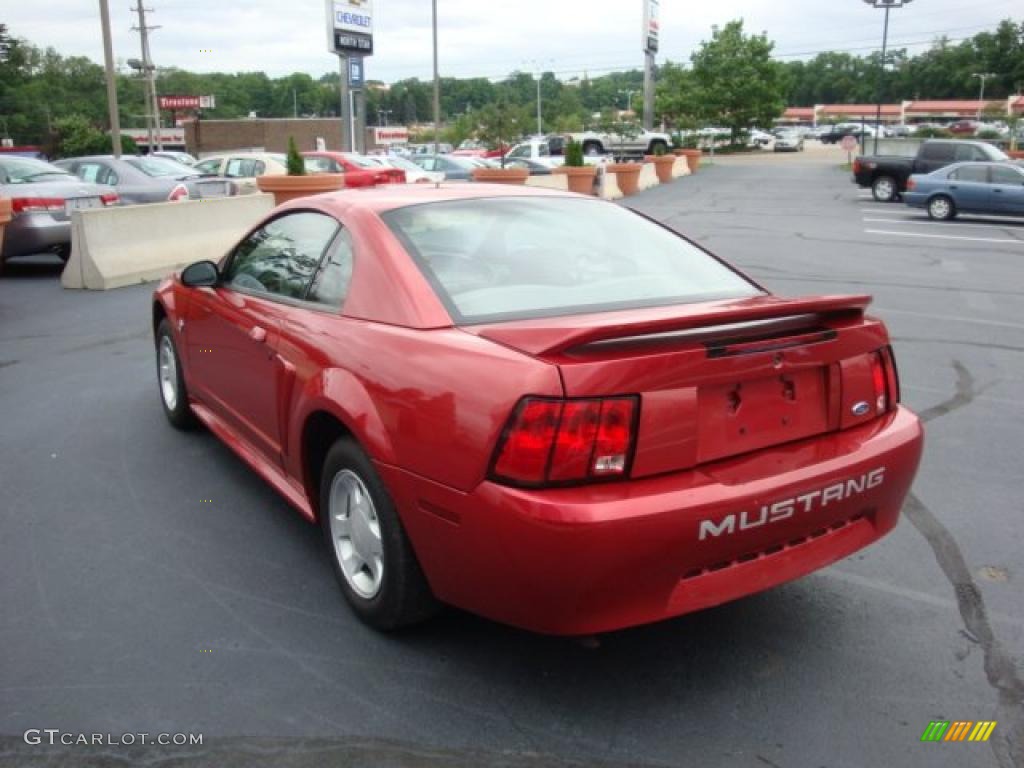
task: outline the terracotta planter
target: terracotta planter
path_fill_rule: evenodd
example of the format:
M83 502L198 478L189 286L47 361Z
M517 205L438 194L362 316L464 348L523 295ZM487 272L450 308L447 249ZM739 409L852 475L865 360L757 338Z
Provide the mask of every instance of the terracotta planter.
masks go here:
M645 162L653 162L660 183L664 184L672 181L672 170L675 160L675 155L666 154L661 156L655 155L649 155L644 158Z
M695 173L699 167L702 155L701 149L680 149L676 150L676 154L686 157L689 168L691 173Z
M639 177L642 165L638 163L613 163L605 166L606 170L616 174L619 188L624 196L628 196L637 192Z
M324 174L309 174L301 176L277 175L266 175L258 177L256 181L258 189L262 192L270 193L274 195L276 205L295 199L338 190L344 187L344 174Z
M1006 153L1010 158L1015 159L1024 159L1024 150L1007 150Z
M571 192L587 195L593 195L593 190L594 180L597 170L596 166L561 166L553 169L553 174L563 175L567 176L568 187Z
M473 180L477 182L488 183L512 184L519 185L524 184L529 175L529 171L524 168L475 168L472 172Z
M12 199L0 197L0 253L2 253L4 235L4 231L7 223L11 220L12 214ZM2 258L0 258L0 267L2 267Z

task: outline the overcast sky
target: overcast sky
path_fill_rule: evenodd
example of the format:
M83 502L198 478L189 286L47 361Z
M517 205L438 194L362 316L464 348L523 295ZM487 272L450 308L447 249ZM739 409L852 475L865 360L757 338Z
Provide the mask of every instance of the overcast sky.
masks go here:
M479 0L439 0L440 67L443 75L499 77L513 70L540 67L566 77L586 70L594 74L643 64L640 49L642 0L518 0L514 3ZM246 0L242 2L202 0L148 0L154 12L148 22L163 26L151 36L154 63L196 71L264 71L274 77L297 71L317 76L337 68L337 59L327 53L324 0ZM686 60L694 47L709 36L712 25L743 17L748 31L767 31L781 58L803 58L816 51L845 49L862 55L879 46L883 12L856 0L661 0L661 52L658 59ZM431 77L430 0L374 0L375 55L367 61L367 77L389 81L414 76ZM47 2L8 2L0 17L14 35L65 54L84 55L102 63L98 0L61 0L59 12ZM890 39L897 43L927 41L943 33L957 40L991 28L1014 12L1021 17L1021 0L917 0L891 14ZM136 17L127 9L135 0L110 0L116 59L139 57L138 35L130 31Z

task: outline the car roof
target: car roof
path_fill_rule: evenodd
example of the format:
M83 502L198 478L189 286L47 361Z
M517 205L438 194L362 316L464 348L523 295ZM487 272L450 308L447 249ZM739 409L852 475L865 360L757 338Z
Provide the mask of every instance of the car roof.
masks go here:
M543 198L557 197L577 199L581 196L562 191L533 187L478 183L440 183L436 184L394 184L363 188L348 188L335 192L318 195L314 197L325 210L341 214L352 208L362 208L379 214L394 209L428 203L479 199L532 197ZM310 197L295 201L295 207L308 207Z

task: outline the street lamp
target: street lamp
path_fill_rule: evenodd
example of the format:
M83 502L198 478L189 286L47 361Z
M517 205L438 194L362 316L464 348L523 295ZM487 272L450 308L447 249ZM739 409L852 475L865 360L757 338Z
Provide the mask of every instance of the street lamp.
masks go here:
M874 145L874 153L878 154L878 135L880 131L881 114L886 56L889 16L889 11L893 8L901 8L913 0L862 0L867 4L875 8L884 8L885 11L881 57L881 65L879 71L877 90L877 100Z
M984 96L986 79L998 76L994 73L972 73L971 77L980 79L980 85L979 102L977 112L977 119L980 123L984 104Z

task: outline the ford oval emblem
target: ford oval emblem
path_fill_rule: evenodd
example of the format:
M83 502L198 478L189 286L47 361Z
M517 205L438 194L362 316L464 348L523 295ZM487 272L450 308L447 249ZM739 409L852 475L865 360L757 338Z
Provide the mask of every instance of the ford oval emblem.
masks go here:
M854 416L860 417L868 414L871 407L867 401L859 401L852 406L851 410Z

